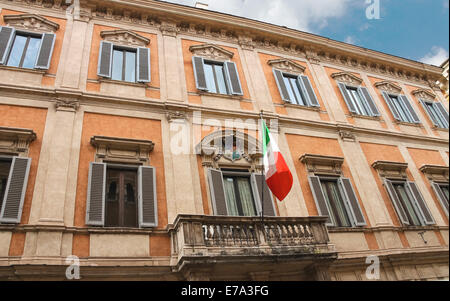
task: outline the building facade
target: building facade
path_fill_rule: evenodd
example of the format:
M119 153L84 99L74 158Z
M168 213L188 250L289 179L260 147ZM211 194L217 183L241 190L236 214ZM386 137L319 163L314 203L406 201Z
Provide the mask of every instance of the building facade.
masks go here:
M443 69L266 23L200 9L151 0L81 0L69 4L61 0L0 0L0 280L65 279L68 266L79 263L81 280L448 280L449 121L448 104L438 85ZM261 115L269 126L294 177L293 190L283 202L277 201L263 183L261 139L259 133ZM258 217L264 210L264 222Z

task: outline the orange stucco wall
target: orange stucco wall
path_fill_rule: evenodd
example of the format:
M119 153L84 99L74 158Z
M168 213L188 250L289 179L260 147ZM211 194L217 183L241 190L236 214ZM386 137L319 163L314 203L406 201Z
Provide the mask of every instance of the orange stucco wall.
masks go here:
M62 47L65 31L66 24L66 20L47 16L44 15L43 17L49 20L58 24L59 28L55 33L56 37L55 38L55 43L49 70L45 74L42 79L42 86L54 86L56 74L57 72L61 54ZM3 9L0 14L0 25L5 25L3 18L4 15L10 15L25 14L25 12L14 11L5 9Z
M136 31L135 33L149 39L151 43L146 46L150 49L151 81L149 84L151 88L146 88L146 97L160 99L160 80L159 71L158 46L157 35ZM100 78L97 75L98 61L100 46L102 39L100 35L101 31L119 30L120 28L98 25L94 25L92 36L90 55L90 59L88 69L88 81L92 80L96 81ZM99 92L101 83L91 82L87 82L86 88L88 91Z
M301 163L299 159L303 154L312 154L328 156L344 157L343 153L340 147L338 140L334 139L316 137L288 134L287 133L286 137L292 157L296 170L298 179L302 189L304 198L309 215L316 216L318 215L318 211L314 199L308 180L308 173L305 164ZM344 177L350 178L365 218L369 228L370 226L370 222L368 218L363 204L357 188L354 183L352 175L345 160L342 166L342 172Z
M196 85L193 65L192 61L193 53L188 49L192 46L205 44L197 41L182 39L182 49L184 66L187 89L187 92L191 94L187 96L189 103L196 104L202 104L201 96L197 95L198 91ZM243 98L248 100L250 97L247 81L244 75L243 69L239 53L237 48L219 45L223 48L233 53L233 58L230 60L235 63L237 68L243 92ZM240 105L243 110L253 110L253 104L249 102L240 101Z

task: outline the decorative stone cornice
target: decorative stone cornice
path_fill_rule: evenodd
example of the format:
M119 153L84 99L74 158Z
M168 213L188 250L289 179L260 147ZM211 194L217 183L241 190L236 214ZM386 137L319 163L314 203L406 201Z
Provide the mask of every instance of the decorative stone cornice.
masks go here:
M427 90L423 89L419 89L412 91L412 94L419 99L429 100L433 101L436 99L436 95Z
M375 87L376 87L381 90L390 93L401 94L402 90L402 88L396 84L392 82L388 81L383 81L375 83Z
M149 140L139 140L135 139L111 137L97 136L93 136L90 141L92 146L96 147L97 152L96 153L97 159L101 161L135 163L149 163L149 154L154 148L154 143Z
M345 158L339 157L329 156L325 156L313 154L305 154L300 157L299 161L307 165L306 166L308 171L313 174L318 174L338 176L342 174L342 166Z
M364 81L362 79L348 72L336 72L338 73L333 73L331 76L333 79L339 82L342 82L350 85L357 86L362 85L360 84Z
M163 35L167 36L176 37L176 36L178 32L177 24L174 22L169 22L163 21L159 28Z
M242 49L247 50L253 51L255 47L255 43L254 43L252 38L249 36L239 36L238 41L238 42Z
M115 30L111 31L102 31L100 34L102 38L106 41L108 41L118 45L140 47L144 47L150 44L150 39L149 39L131 31L127 30Z
M408 163L397 162L389 161L377 161L372 164L373 168L377 170L381 177L387 178L400 179L407 179L407 175L406 171L408 167Z
M70 98L64 98L58 97L55 103L55 107L56 111L61 111L74 112L78 111L80 104L80 103L78 99Z
M419 170L425 174L429 180L437 182L448 182L449 180L449 168L448 166L434 165L423 165Z
M20 156L27 156L30 143L36 139L36 135L33 130L29 129L24 129L5 127L0 127L0 153L3 153Z
M193 55L211 59L216 60L230 60L234 55L234 53L223 48L219 46L211 44L204 44L200 45L195 45L190 47L189 49L193 54Z
M299 64L291 60L282 58L283 59L276 59L267 61L269 65L274 68L284 72L296 74L303 74L306 69L306 68Z
M22 29L28 31L43 33L48 32L56 32L59 28L59 24L56 23L36 14L22 14L18 15L6 15L2 17L6 25L13 27L17 29Z

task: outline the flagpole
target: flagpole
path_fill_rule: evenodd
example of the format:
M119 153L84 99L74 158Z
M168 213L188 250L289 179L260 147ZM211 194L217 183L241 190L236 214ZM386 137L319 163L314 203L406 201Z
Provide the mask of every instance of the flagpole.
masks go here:
M262 178L261 176L262 181L261 186L261 209L262 207L261 216L261 222L264 230L265 232L264 221L264 155L265 131L263 115L263 110L261 110L260 113L261 123L262 133L261 138L262 136L262 152L263 154L261 162L262 162L262 166L261 170Z

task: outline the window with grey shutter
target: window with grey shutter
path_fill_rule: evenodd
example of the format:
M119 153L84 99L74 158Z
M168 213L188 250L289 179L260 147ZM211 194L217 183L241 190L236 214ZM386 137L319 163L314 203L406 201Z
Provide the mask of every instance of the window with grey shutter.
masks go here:
M5 223L20 223L26 190L31 162L31 158L25 158L13 157L4 197L0 213L0 222Z
M434 106L437 107L438 111L440 112L442 117L446 120L447 124L447 128L448 128L449 122L449 114L447 110L446 110L444 106L441 102L437 101L438 102L434 102Z
M225 62L225 69L228 76L229 84L229 86L231 90L231 94L236 95L243 95L243 92L238 72L236 64L233 62Z
M350 212L349 212L353 219L355 225L358 226L363 226L367 225L361 208L357 197L353 187L349 178L340 178L339 180L340 184L343 189L344 195L347 200L349 204L348 208Z
M139 193L138 197L139 203L138 207L139 217L139 227L155 227L158 225L157 208L156 178L156 169L153 167L144 166L140 166L138 172L138 185Z
M40 46L37 59L36 61L35 68L40 69L45 69L45 70L49 69L50 64L55 42L55 38L56 38L55 34L51 33L44 33L42 37Z
M350 112L356 114L357 114L356 108L352 101L352 100L348 92L346 85L342 83L338 83L338 85L345 101Z
M400 95L399 97L403 102L407 108L412 118L413 123L415 123L420 124L421 122L418 116L412 106L407 96L403 95Z
M212 203L215 215L219 215L224 216L228 215L224 185L223 180L223 174L220 170L210 169L208 171L208 176Z
M404 210L396 191L391 181L385 178L384 183L384 184L389 195L396 210L398 216L401 222L406 225L410 225L408 218Z
M449 217L449 202L441 188L442 187L438 184L440 183L432 182L432 186L441 205L444 210L445 214L446 212L447 217ZM448 186L448 182L447 184L447 188Z
M318 107L320 107L320 105L317 98L311 83L308 77L303 75L300 75L299 77L299 81L303 90L304 90L304 93L307 97L309 106Z
M402 121L397 109L396 109L395 105L392 101L388 93L383 91L382 94L385 101L387 103L390 110L395 120Z
M432 122L434 126L439 127L441 127L441 125L438 119L438 116L435 116L435 112L433 112L431 107L429 107L428 103L424 100L423 99L419 99L419 101L421 104L424 110L427 114L429 118Z
M101 41L99 53L98 68L97 74L101 77L110 78L111 76L112 63L113 53L113 44L109 42L105 41Z
M106 178L106 164L102 163L91 162L90 164L87 196L86 215L86 224L88 225L103 226L105 219L105 200Z
M151 75L150 54L150 49L141 47L137 49L137 82L147 83L151 81Z
M325 196L323 192L319 177L315 176L309 176L308 178L310 186L316 205L318 212L320 216L328 216L327 223L325 223L329 226L333 226L334 224L330 216L330 210L325 199Z
M9 52L13 42L15 34L15 29L11 27L1 27L0 25L0 65L2 65L6 64Z
M366 102L370 108L372 112L372 116L378 117L379 115L380 117L380 113L373 99L368 91L369 90L365 87L360 86L359 89L361 94L364 98Z
M281 96L282 100L288 102L292 102L292 101L289 96L289 94L286 85L284 81L283 73L280 71L276 69L273 69L274 76L276 80L277 85Z
M432 225L436 224L426 204L424 199L417 186L414 182L407 182L406 188L407 186L413 196L413 199L419 212L419 216L422 220L422 223L428 225Z
M276 216L274 202L272 193L269 188L265 180L265 176L260 174L252 174L251 178L254 197L255 199L256 206L258 210L258 214L261 214L262 206L264 206L264 216ZM263 199L263 201L260 200Z
M196 84L197 89L201 90L208 91L208 89L205 72L204 67L204 59L201 57L194 56L192 59L193 62L194 72Z

